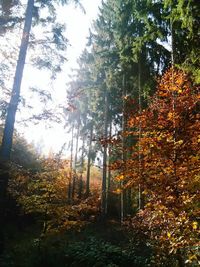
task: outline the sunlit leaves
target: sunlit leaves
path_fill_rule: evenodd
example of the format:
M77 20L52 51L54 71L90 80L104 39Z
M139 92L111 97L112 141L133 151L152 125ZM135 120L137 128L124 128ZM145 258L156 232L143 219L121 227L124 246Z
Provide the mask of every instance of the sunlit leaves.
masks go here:
M198 243L198 224L197 219L199 215L199 173L200 169L199 144L199 131L200 127L198 111L199 99L198 101L199 88L193 85L188 76L182 71L172 68L167 71L160 81L156 93L152 98L149 107L140 114L131 115L129 122L130 127L134 130L128 134L135 136L139 135L138 128L139 122L141 127L141 134L140 141L132 151L132 157L125 162L127 167L123 173L127 180L127 186L132 187L140 182L143 188L143 194L146 203L144 208L133 221L133 224L143 230L157 242L159 253L163 254L164 250L171 254L176 255L180 249L185 252L185 258L188 253L188 247L195 247ZM140 155L140 163L137 155ZM139 176L138 168L141 168Z

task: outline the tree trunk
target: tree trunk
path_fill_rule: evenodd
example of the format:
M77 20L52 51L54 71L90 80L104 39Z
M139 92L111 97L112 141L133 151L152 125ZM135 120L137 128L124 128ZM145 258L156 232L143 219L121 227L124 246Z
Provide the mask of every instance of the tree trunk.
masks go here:
M85 142L83 138L82 148L81 163L81 172L79 180L79 184L78 197L80 198L82 197L83 185L83 176L84 160L84 152Z
M78 123L78 125L76 137L75 153L74 164L74 168L73 166L74 172L73 176L72 191L72 199L74 199L76 186L77 173L76 172L77 161L78 155L78 149L79 135L80 123Z
M101 206L101 210L102 218L104 219L106 215L106 208L107 204L106 193L107 188L106 184L107 176L107 140L108 122L108 91L106 87L105 92L105 100L104 121L104 134L103 139L104 137L103 157L103 169L102 186L102 191Z
M110 205L111 194L110 190L111 186L111 167L110 169L111 161L111 150L112 152L111 144L109 144L108 149L108 157L109 155L108 163L109 167L108 165L108 174L107 189L107 193L106 200L107 198L106 205L106 214L109 214L111 211L110 207L109 203ZM112 116L111 118L109 130L109 138L111 141L112 135Z
M121 219L120 217L121 223L122 223L124 219L125 213L126 195L124 191L124 184L126 177L126 140L125 136L126 126L126 110L125 104L126 106L125 99L126 95L125 80L125 75L123 74L122 86L123 90L122 95L122 111L123 115L122 120L122 152L123 170L123 179L120 183L121 190L120 205L120 211L121 209L120 215Z
M142 100L141 95L142 91L141 84L141 59L139 54L138 67L138 99L139 111L139 115L141 115L142 111ZM138 143L138 154L139 168L138 166L139 180L141 181L142 177L142 165L141 152L140 154L141 148L141 141L142 131L141 124L141 120L139 120L139 124L138 126L139 130ZM138 210L142 209L144 206L144 196L142 195L143 189L141 182L140 181L139 185L138 186Z
M21 84L23 73L25 62L28 45L31 27L32 19L33 14L34 0L28 0L27 8L26 11L25 22L23 32L18 59L15 74L13 86L12 93L9 105L8 107L3 136L1 148L1 159L5 161L9 160L11 152L12 146L13 135L15 119L17 109L20 98L20 92Z
M73 170L73 137L74 129L74 125L72 126L71 139L71 151L70 166L70 174L68 188L68 201L70 205L72 198L72 186Z
M29 37L31 28L32 18L33 14L34 0L28 0L26 12L25 21L21 42L17 64L15 74L12 91L10 102L8 106L5 124L0 152L0 253L3 251L4 247L4 232L5 219L6 197L9 178L9 170L8 163L10 159L11 152L13 139L14 126L16 113L18 105L20 98L20 92L21 84L25 62L28 45Z
M88 197L90 193L90 175L91 159L91 146L92 142L93 130L93 126L91 123L90 131L90 135L88 154L87 170L86 185L86 197Z
M109 161L108 176L108 183L107 185L108 195L110 190L111 184L111 170L110 166L111 162L111 154L112 150L111 145L110 143L108 149ZM112 137L112 117L110 123L109 136L110 141Z

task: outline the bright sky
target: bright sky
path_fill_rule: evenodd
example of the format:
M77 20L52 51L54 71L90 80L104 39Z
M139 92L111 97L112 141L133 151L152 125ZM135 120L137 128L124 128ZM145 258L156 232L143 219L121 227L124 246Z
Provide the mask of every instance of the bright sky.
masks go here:
M85 9L86 14L83 13L80 8L76 8L71 4L65 7L59 7L59 17L62 22L66 23L66 35L71 45L67 48L66 56L68 60L64 67L64 71L59 75L56 81L53 85L49 82L48 74L43 73L41 75L40 71L33 70L27 63L27 65L24 72L24 76L22 86L22 95L26 93L28 86L37 81L37 83L40 87L45 89L49 87L53 87L54 91L52 94L54 99L58 104L63 103L66 98L66 83L70 80L68 76L72 73L72 69L77 67L76 61L85 47L87 41L87 37L93 20L97 17L98 11L98 7L101 3L101 0L82 0L81 2ZM64 143L69 141L69 136L63 128L63 125L55 124L54 123L50 129L43 121L39 124L33 126L25 127L19 124L18 124L17 128L20 132L24 134L25 138L30 142L41 145L43 152L48 153L48 151L53 150L54 152L58 152ZM21 116L19 111L17 118L19 121Z

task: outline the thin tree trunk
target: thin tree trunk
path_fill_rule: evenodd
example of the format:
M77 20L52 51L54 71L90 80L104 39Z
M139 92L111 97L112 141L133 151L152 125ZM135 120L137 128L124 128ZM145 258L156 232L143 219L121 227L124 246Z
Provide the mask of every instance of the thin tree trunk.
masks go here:
M111 162L111 147L110 143L108 149L109 161L108 176L108 183L107 187L108 195L110 190L111 184L111 170L110 166ZM109 136L110 141L112 137L112 117L110 123Z
M79 135L80 123L78 123L78 125L76 137L75 153L74 164L74 168L73 166L74 172L73 177L72 192L72 199L74 199L76 186L77 173L76 172L77 161L78 155L78 151Z
M171 35L171 64L173 68L175 61L174 56L175 58L175 54L174 39L174 32L173 21L171 17L170 21L170 25Z
M84 152L85 142L83 138L82 148L81 163L81 172L79 182L79 186L78 197L80 198L82 197L83 185L83 176L84 160Z
M86 197L88 197L90 193L90 175L91 159L91 148L92 142L93 130L93 126L91 123L90 131L89 144L88 155L87 170L86 185Z
M175 91L173 91L172 94L172 101L173 119L173 140L174 144L173 153L173 164L174 176L177 177L177 156L176 143L177 137L176 122L176 118L175 120L176 114L176 98L177 96ZM172 87L174 87L174 73L175 55L174 37L174 35L175 35L173 22L172 17L170 21L171 35L171 55L172 79Z
M18 59L15 74L13 85L12 93L9 105L8 107L3 136L1 148L1 159L6 161L10 159L10 155L11 153L13 136L15 119L17 109L20 98L20 92L22 79L26 56L28 45L30 33L33 14L34 0L28 0L27 8L26 11L25 22L23 32Z
M120 185L121 189L120 204L120 217L121 223L123 222L125 214L125 198L124 185L126 173L126 144L125 134L124 136L126 129L126 123L125 98L126 94L125 81L125 74L123 74L122 86L123 90L122 95L122 111L123 115L122 120L122 152L123 170L123 180L121 180Z
M68 188L68 202L71 203L72 197L72 186L73 170L73 139L74 129L74 125L72 126L71 139L71 151L70 166L70 174Z
M107 193L106 200L107 198L106 205L106 214L109 214L110 211L109 206L110 200L110 196L111 180L111 170L110 166L111 162L111 144L109 144L108 147L108 157L109 155L108 164L108 172L107 187ZM109 138L111 141L112 135L112 118L111 118L109 130Z
M139 110L139 114L140 116L142 111L141 100L141 65L140 56L139 54L138 69L138 100ZM141 120L139 120L139 134L138 139L139 137L138 144L138 152L139 168L138 166L139 179L141 182L141 152L140 154L141 148ZM138 190L138 209L140 210L142 207L142 193L141 184L139 181Z
M107 185L106 187L107 175L107 140L108 122L108 91L106 86L105 93L105 99L104 101L105 105L104 116L104 134L103 139L104 137L103 157L103 169L102 186L102 191L101 206L101 210L102 218L104 219L106 215L106 205L107 207L106 201L107 203L106 195Z

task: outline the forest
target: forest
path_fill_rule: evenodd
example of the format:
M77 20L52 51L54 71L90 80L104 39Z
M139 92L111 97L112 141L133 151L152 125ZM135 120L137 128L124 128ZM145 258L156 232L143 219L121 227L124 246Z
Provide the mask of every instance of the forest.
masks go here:
M62 7L72 4L84 12L84 5L78 0L0 0L0 135L1 139L0 154L0 267L133 267L160 266L167 267L200 266L200 76L200 0L102 0L97 17L93 22L88 34L87 43L78 60L78 65L66 86L66 103L55 112L52 94L43 88L26 88L29 102L21 89L24 73L28 64L32 64L36 69L48 71L52 81L63 71L63 66L67 63L66 52L70 43L65 34L65 25L59 22L58 6ZM66 141L59 152L45 154L34 144L29 143L16 126L20 114L29 114L30 110L32 115L23 119L25 124L41 122L59 124L64 119L63 131L67 129ZM38 99L37 105L32 95ZM58 95L60 88L55 88Z

